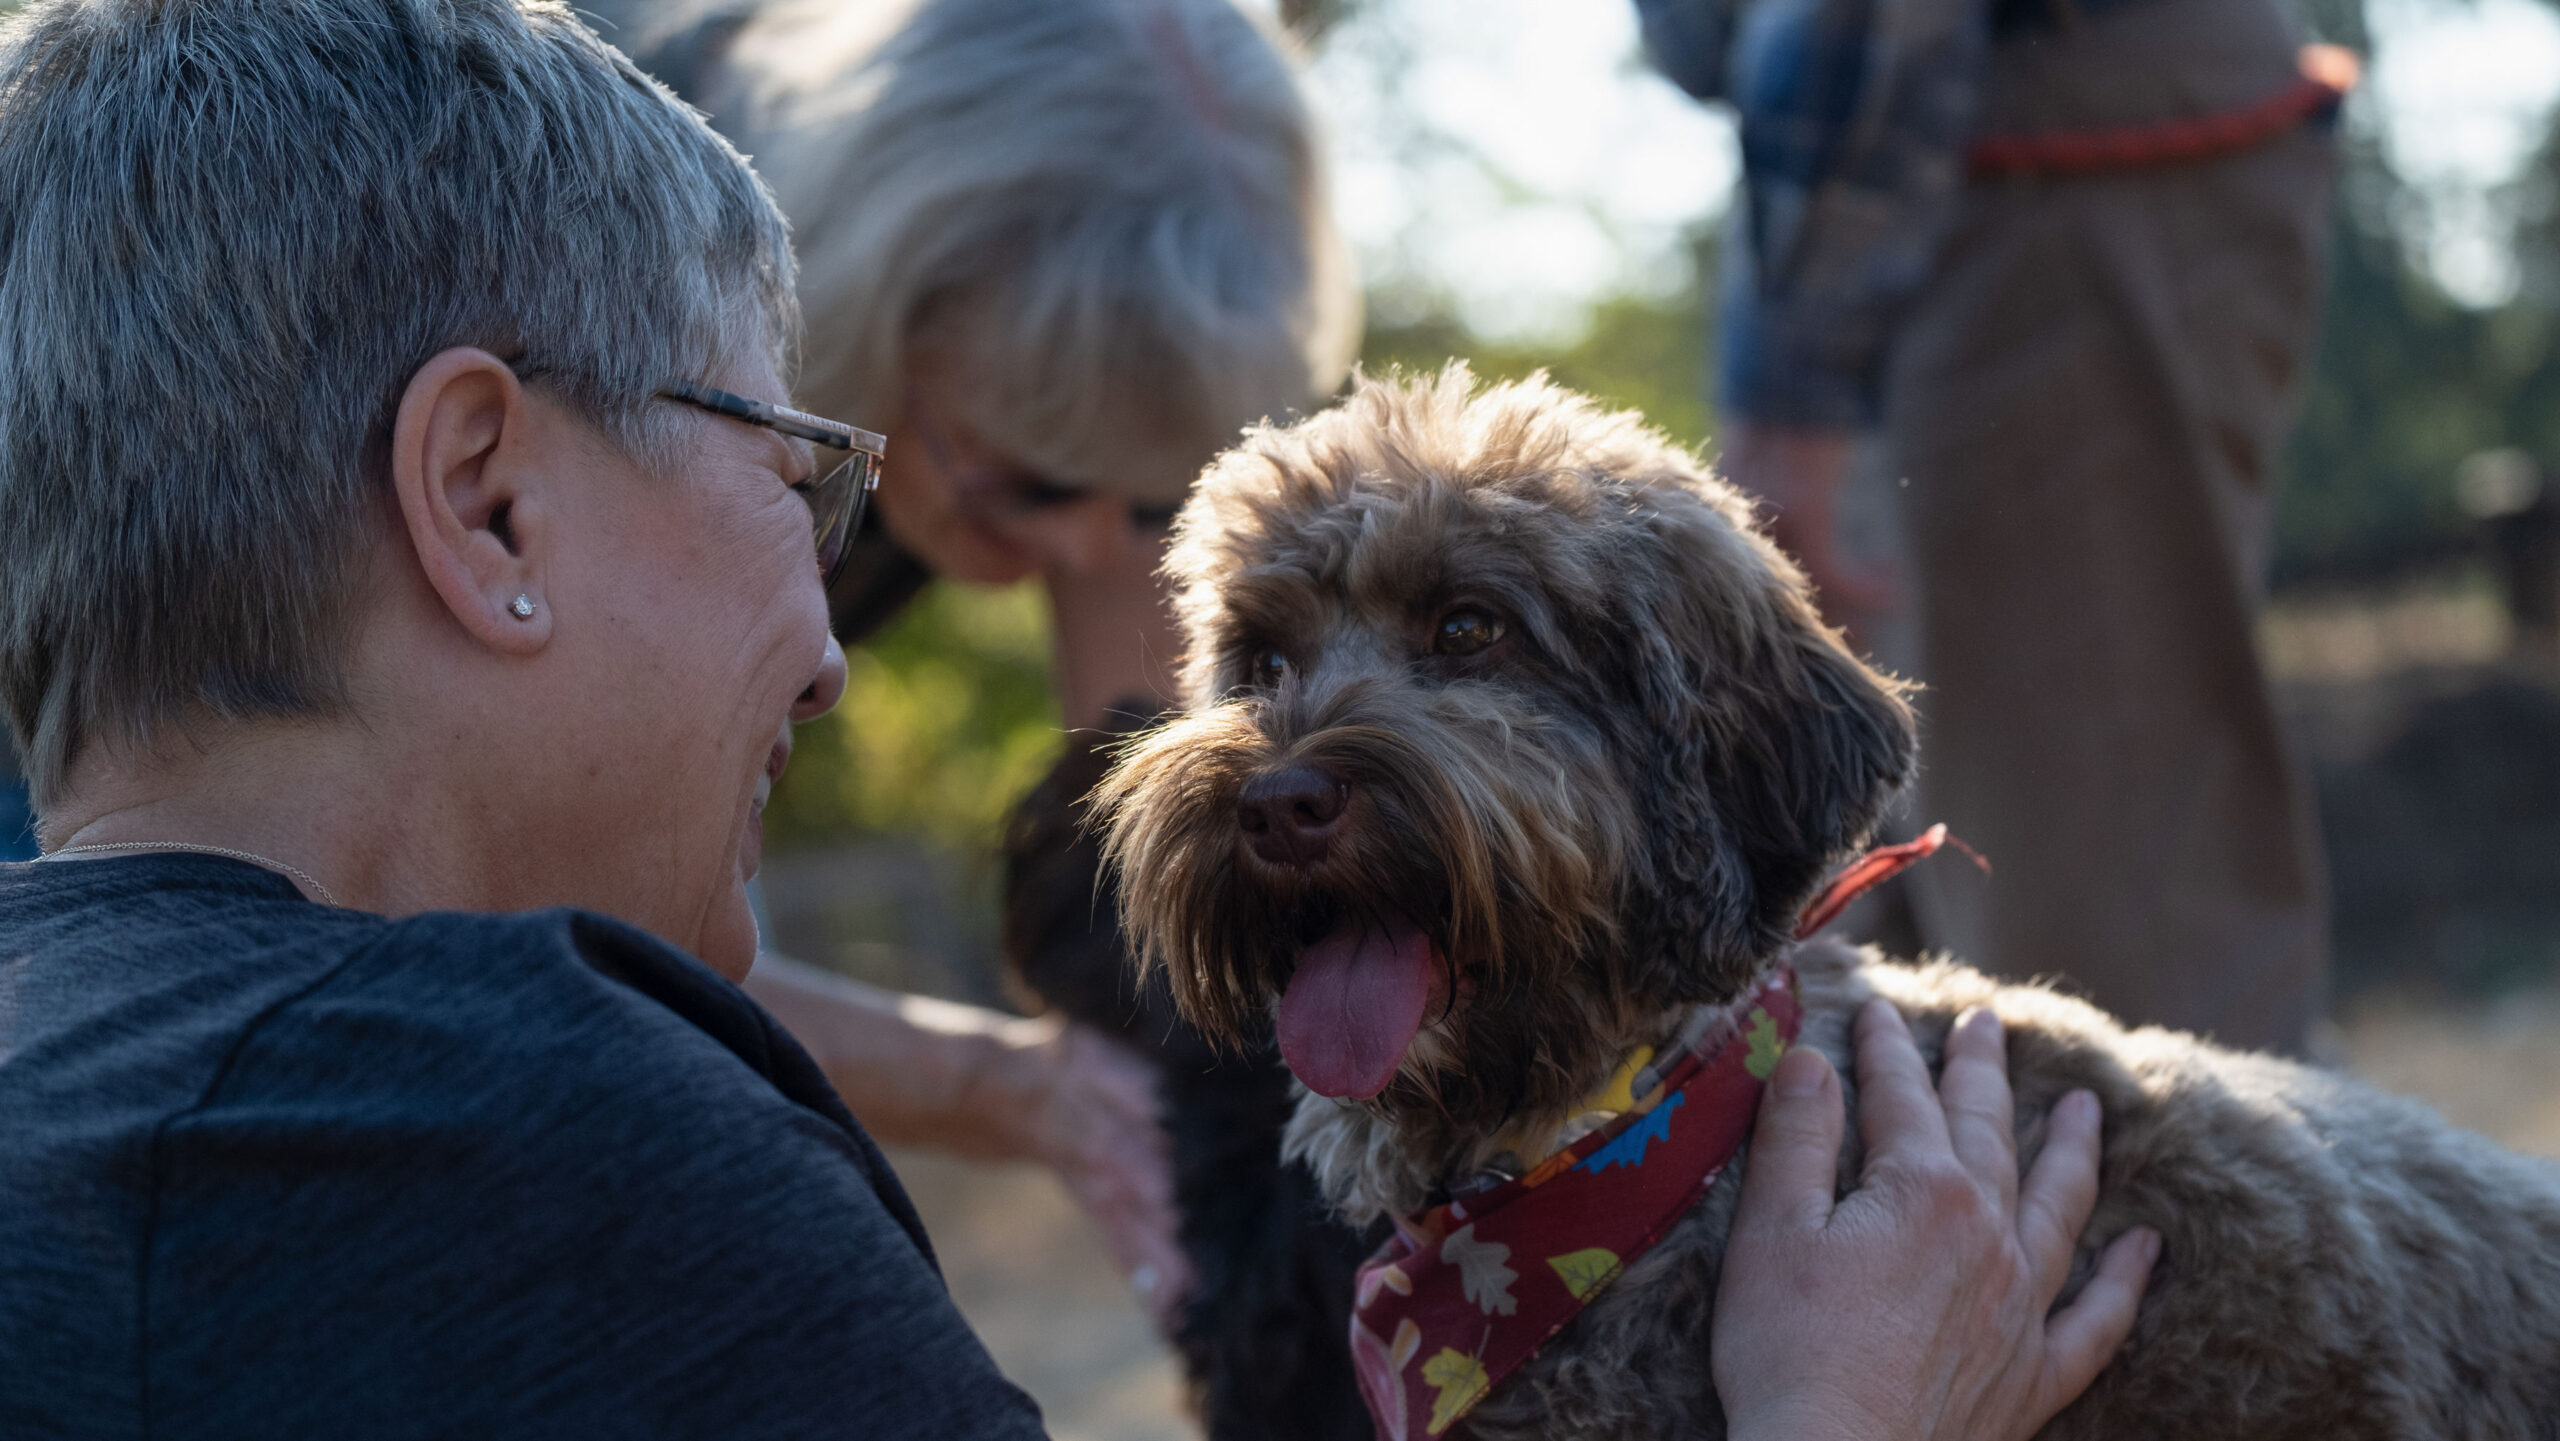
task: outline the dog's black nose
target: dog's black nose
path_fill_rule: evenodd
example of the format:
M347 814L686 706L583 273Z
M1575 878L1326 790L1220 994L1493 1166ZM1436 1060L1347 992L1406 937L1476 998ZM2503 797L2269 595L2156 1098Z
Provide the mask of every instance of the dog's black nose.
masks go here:
M1255 776L1243 789L1238 800L1238 821L1256 854L1275 864L1312 865L1326 855L1340 826L1348 801L1348 787L1336 775L1318 766L1300 762Z

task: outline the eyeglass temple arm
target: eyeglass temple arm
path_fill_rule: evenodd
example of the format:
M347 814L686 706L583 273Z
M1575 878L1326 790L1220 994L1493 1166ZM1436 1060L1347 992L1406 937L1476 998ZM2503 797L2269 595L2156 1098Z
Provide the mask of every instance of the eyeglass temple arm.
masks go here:
M876 456L885 455L886 437L789 408L771 404L710 387L674 381L663 388L661 394L727 416L839 450L863 450Z

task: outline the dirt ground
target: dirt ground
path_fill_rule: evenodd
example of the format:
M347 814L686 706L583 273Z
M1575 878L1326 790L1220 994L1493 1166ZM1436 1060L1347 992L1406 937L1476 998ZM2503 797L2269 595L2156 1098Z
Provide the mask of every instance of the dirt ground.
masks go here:
M2426 1100L2452 1122L2529 1153L2560 1158L2560 989L2537 989L2483 1002L2447 1003L2378 993L2349 1004L2336 1025L2335 1037L2348 1068L2384 1089Z
M978 1165L912 1150L890 1153L933 1239L955 1300L1004 1372L1039 1400L1055 1441L1184 1441L1199 1434L1184 1412L1178 1365L1117 1273L1098 1233L1059 1185L1036 1167Z

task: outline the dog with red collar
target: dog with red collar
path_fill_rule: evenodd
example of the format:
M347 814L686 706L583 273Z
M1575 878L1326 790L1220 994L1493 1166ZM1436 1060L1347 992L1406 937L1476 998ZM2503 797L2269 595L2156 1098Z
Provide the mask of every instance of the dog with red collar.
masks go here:
M2149 1226L2165 1243L2131 1341L2093 1387L2046 1428L2048 1437L2314 1438L2543 1435L2560 1411L2560 1174L2339 1076L2115 1021L2048 988L2004 984L1948 961L1906 966L1801 931L1831 911L1825 888L1914 770L1914 724L1896 684L1864 667L1817 618L1797 569L1761 536L1745 499L1651 429L1538 380L1483 390L1458 366L1433 379L1366 381L1336 410L1249 435L1208 471L1179 523L1171 560L1189 644L1186 711L1130 744L1097 795L1129 931L1204 1032L1238 1037L1268 1015L1304 1093L1286 1142L1349 1221L1396 1226L1362 1274L1349 1344L1382 1437L1720 1437L1706 1338L1758 1085L1788 1045L1819 1047L1846 1074L1852 1016L1879 995L1903 1012L1933 1063L1957 1014L1987 1006L2006 1026L2021 1166L2032 1166L2055 1102L2085 1088L2104 1109L2105 1159L2078 1276L2120 1232ZM1853 1127L1841 1174L1859 1173ZM1851 879L1909 857L1851 865Z

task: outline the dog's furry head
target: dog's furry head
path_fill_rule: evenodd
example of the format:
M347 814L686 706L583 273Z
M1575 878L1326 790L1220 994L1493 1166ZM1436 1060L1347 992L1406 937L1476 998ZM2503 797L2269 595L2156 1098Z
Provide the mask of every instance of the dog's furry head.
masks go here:
M1186 714L1134 743L1100 792L1128 928L1149 963L1165 965L1183 1013L1212 1035L1235 1037L1277 996L1284 1053L1293 1027L1377 1034L1301 1037L1291 1062L1319 1091L1363 1097L1357 1074L1330 1087L1309 1070L1369 1072L1386 1114L1484 1135L1506 1116L1567 1106L1608 1073L1630 1035L1678 1005L1733 997L1789 937L1798 908L1835 860L1863 839L1912 766L1912 721L1895 685L1863 667L1818 619L1799 571L1756 531L1747 501L1655 431L1539 379L1482 390L1455 364L1433 379L1364 381L1338 409L1251 434L1211 467L1181 519L1170 560L1188 638Z

